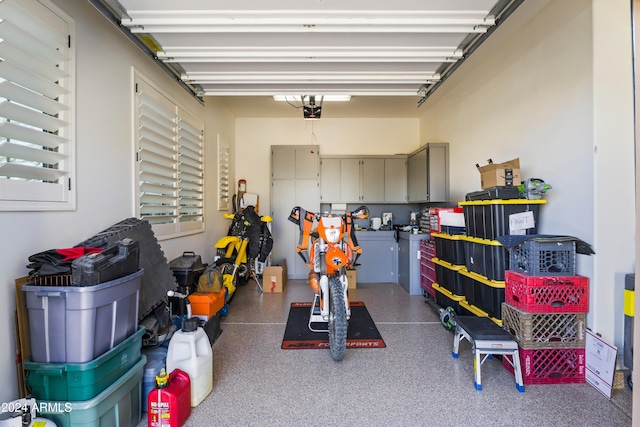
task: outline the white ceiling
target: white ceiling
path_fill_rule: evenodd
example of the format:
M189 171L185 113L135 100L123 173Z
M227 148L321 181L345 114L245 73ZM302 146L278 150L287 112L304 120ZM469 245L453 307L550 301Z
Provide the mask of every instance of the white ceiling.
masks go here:
M270 97L275 94L308 95L347 94L354 96L346 107L336 103L324 104L322 117L355 117L416 117L420 115L418 106L484 39L524 0L270 0L90 0L94 4L110 11L111 17L145 45L153 55L192 91L200 96L220 96L237 116L278 117L299 113L285 103L275 104Z

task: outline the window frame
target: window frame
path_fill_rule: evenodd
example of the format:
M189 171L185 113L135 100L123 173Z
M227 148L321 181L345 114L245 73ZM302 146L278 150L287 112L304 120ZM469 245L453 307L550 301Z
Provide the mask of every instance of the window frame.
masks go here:
M133 67L133 121L134 171L135 216L139 218L148 220L158 240L164 240L204 232L205 228L204 122L164 91L153 81ZM155 112L144 114L140 109L143 104L148 106L152 103L157 105L153 108L164 109L157 120L164 121L163 125L154 122L145 124L140 117L148 117ZM151 143L142 129L152 132L157 141ZM149 178L149 173L157 175L163 183L151 182L154 178ZM150 199L157 199L159 204L149 203ZM158 190L149 190L149 186L159 188ZM199 183L197 178L198 170L200 174ZM156 124L162 128L153 129ZM181 221L186 218L193 219L189 221ZM185 174L191 178L184 179Z

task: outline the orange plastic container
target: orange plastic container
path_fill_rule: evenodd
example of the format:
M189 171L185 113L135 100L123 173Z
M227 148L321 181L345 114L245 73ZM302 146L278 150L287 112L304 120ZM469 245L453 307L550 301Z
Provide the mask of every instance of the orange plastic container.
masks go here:
M206 316L210 318L216 315L224 306L224 291L215 293L211 292L197 292L193 293L188 296L193 316Z

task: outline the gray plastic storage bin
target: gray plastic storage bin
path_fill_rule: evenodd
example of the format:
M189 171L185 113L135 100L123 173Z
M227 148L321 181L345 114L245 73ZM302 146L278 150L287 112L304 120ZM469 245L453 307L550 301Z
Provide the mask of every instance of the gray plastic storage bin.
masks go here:
M146 397L142 397L142 378L146 358L143 354L138 363L106 389L91 400L70 402L66 401L38 401L39 415L56 423L57 427L137 427L141 420L141 405L146 404Z
M84 363L94 360L135 333L137 329L138 305L141 282L144 270L141 269L134 273L118 279L92 286L79 287L67 286L47 286L23 285L29 317L32 357L33 362L72 363Z

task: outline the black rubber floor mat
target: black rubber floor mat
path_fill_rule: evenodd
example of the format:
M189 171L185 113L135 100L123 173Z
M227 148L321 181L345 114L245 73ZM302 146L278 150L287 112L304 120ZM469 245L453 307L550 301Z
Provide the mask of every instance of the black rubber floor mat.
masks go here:
M329 343L328 334L321 332L313 332L309 329L308 324L310 314L311 302L293 302L291 306L283 340L281 348L286 350L297 349L329 349ZM364 302L350 302L351 313L347 333L347 348L384 348L386 345L370 315ZM314 329L318 329L323 327L322 323L317 324L313 323Z

